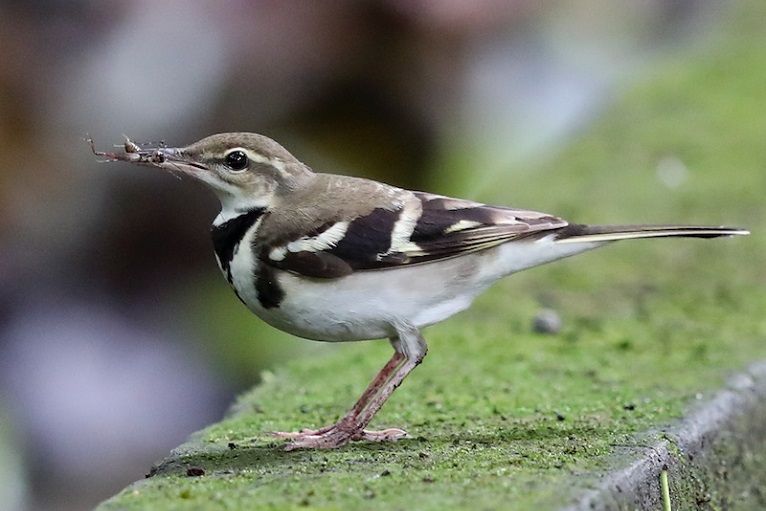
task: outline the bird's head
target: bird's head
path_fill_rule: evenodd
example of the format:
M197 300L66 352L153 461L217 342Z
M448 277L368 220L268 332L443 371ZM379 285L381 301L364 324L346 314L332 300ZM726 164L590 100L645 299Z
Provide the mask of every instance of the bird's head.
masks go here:
M212 135L185 147L172 148L166 147L143 149L127 140L124 154L95 152L110 159L124 160L139 164L159 167L191 177L204 183L217 194L225 212L235 213L258 207L268 207L276 195L292 190L302 185L314 175L312 171L276 142L269 138L258 134L241 132Z

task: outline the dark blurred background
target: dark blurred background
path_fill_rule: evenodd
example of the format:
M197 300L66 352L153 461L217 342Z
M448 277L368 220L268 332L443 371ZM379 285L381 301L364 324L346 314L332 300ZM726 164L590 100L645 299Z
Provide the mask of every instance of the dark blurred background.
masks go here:
M735 3L715 0L671 0L548 2L529 0L380 0L180 2L168 1L3 0L0 9L0 509L71 510L88 508L146 472L151 464L195 430L219 418L235 395L258 381L263 370L286 358L313 355L340 348L297 340L265 326L240 305L217 272L208 233L218 202L201 187L148 169L96 162L83 139L89 133L104 150L127 134L137 142L162 140L180 146L219 131L255 131L274 137L314 169L368 176L398 185L475 198L486 196L497 176L525 171L529 163L551 158L631 84L651 73L653 63L682 48L707 43ZM683 168L668 160L660 178L683 179Z

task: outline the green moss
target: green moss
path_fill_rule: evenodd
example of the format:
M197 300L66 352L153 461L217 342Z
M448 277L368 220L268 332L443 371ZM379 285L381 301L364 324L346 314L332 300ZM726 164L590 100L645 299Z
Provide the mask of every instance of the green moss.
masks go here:
M342 414L390 353L386 342L316 348L331 355L300 359L263 378L263 383L240 399L233 415L203 431L172 455L149 479L128 488L100 509L334 509L553 508L593 482L599 470L606 470L620 449L642 442L636 434L678 418L697 394L719 386L728 372L766 354L766 274L763 270L766 174L766 59L761 58L766 36L759 23L766 15L766 3L752 0L717 44L664 65L647 83L636 88L559 157L532 172L507 177L491 200L557 212L578 221L599 223L680 221L742 225L755 231L749 239L705 241L687 240L625 243L572 260L526 272L498 284L469 311L426 332L431 348L428 358L387 404L373 425L405 427L415 438L386 445L355 444L332 452L284 452L264 432L322 425ZM562 312L566 327L556 336L531 333L532 317L542 304ZM660 158L679 158L688 169L688 180L675 189L662 186L655 171ZM186 477L191 465L205 469L204 477Z

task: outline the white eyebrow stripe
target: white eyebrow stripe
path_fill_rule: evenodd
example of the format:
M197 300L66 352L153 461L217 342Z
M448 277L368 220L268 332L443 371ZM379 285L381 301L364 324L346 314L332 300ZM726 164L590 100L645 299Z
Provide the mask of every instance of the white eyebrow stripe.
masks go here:
M236 147L226 151L225 155L233 151L237 151L237 150L245 152L250 160L256 163L265 164L271 166L283 174L286 168L284 162L278 158L269 158L246 148Z

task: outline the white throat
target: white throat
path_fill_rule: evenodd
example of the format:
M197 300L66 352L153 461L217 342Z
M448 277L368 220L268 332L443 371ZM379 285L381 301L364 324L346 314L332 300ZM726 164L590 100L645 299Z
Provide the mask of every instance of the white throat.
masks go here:
M273 192L265 196L253 197L243 197L220 193L218 195L222 207L219 214L214 220L213 225L217 226L222 224L247 212L257 208L266 208L271 204Z

